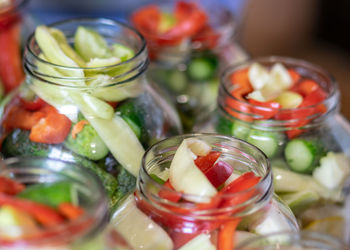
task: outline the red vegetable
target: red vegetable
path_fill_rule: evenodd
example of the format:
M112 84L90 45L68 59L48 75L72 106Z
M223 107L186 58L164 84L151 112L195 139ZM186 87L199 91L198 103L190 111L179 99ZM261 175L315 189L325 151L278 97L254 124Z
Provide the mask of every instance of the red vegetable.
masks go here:
M176 24L171 28L167 31L163 33L158 33L161 20L161 12L159 8L154 5L150 5L145 7L138 10L132 15L131 20L134 25L146 38L150 43L158 45L175 45L181 42L185 38L194 36L198 32L204 27L207 21L207 17L206 13L199 8L195 3L191 3L180 1L176 3L174 15L176 19Z
M227 163L223 161L219 161L216 163L210 168L206 171L205 170L205 174L208 179L214 187L218 188L219 187L230 177L233 172L233 168Z
M19 193L25 189L25 186L22 184L11 179L4 177L0 176L0 193L6 194L9 195L15 195Z
M70 220L74 220L81 216L84 212L84 211L81 207L77 206L74 205L68 202L64 202L66 203L62 203L58 206L58 210L62 215Z
M24 79L24 73L22 68L20 48L19 38L20 34L20 28L17 23L13 23L10 25L2 28L0 32L0 46L1 50L0 57L0 78L4 86L5 93L7 93L21 84Z
M11 196L1 193L0 194L0 206L4 205L8 205L20 210L26 212L32 216L39 222L43 225L46 226L53 226L58 225L64 222L64 218L55 210L52 208L48 206L31 201L17 198L18 197Z
M23 108L29 111L36 111L40 109L46 105L47 103L45 101L38 97L35 98L35 99L31 101L21 98L20 99L21 104Z
M46 113L45 117L41 118L38 123L35 124L32 128L29 137L32 141L40 143L57 144L62 143L68 135L70 131L71 125L71 121L64 115L59 113L54 107L50 106L46 106L40 110Z
M251 111L252 113L260 116L259 121L260 119L262 120L269 119L276 115L281 107L282 106L278 103L273 101L261 102L253 99L249 99L249 103L250 103L255 106L251 108Z
M229 198L223 198L219 206L220 207L232 207L245 202L255 195L256 191L254 189L248 190L249 189L253 187L257 184L258 184L261 178L261 177L257 176L252 172L246 172L239 177L221 190L220 190L219 194L223 195L228 194L236 194Z
M213 151L208 154L204 156L198 156L195 161L195 165L204 173L210 168L213 166L213 165L217 160L220 157L221 153L222 152L217 152Z
M178 202L181 198L181 194L175 191L171 184L169 180L167 180L164 184L163 186L170 189L169 191L164 189L161 189L158 194L160 198L166 199L173 202Z

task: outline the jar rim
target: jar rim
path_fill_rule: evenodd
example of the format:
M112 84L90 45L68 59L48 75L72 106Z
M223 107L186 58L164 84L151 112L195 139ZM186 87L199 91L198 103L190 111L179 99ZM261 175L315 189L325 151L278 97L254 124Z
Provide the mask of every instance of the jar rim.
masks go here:
M153 150L159 146L169 141L170 139L179 141L188 138L198 138L202 139L215 138L224 142L238 143L237 149L240 150L238 147L246 146L248 151L248 149L257 154L263 162L258 161L248 153L242 150L237 152L245 154L243 157L252 164L255 162L259 168L262 164L264 167L262 175L261 173L261 178L258 183L254 185L254 186L243 191L236 192L232 194L219 194L220 198L230 198L237 197L243 194L255 191L251 199L249 199L243 203L234 205L230 207L202 209L196 211L192 211L193 216L199 216L202 218L205 216L210 216L214 211L216 215L226 213L230 211L237 210L245 208L255 202L265 202L268 198L272 196L272 172L270 162L264 152L257 147L243 140L228 136L211 133L194 133L192 134L186 134L174 136L155 143L146 151L142 159L139 177L137 183L137 187L141 189L141 183L149 183L152 185L175 195L180 195L187 200L186 198L200 198L206 200L211 200L212 197L206 196L201 196L185 194L171 189L159 183L151 177L147 170L148 165L147 160L147 156L153 154ZM189 209L197 204L201 204L202 203L185 202L180 204L176 202L173 202L151 194L149 198L143 193L147 200L157 204L159 209L164 209L160 206L168 206ZM216 147L225 146L229 146L226 144L218 145ZM158 162L152 162L152 165L156 165ZM174 212L173 213L179 212L181 215L181 210ZM249 171L255 172L253 168ZM176 150L172 146L172 150Z
M79 173L79 178L83 178L81 185L89 184L89 188L94 188L99 195L95 197L96 201L91 203L84 211L84 214L78 218L53 227L48 228L33 235L33 238L27 239L16 239L4 242L13 246L24 244L34 245L41 244L55 244L70 243L77 240L78 237L84 238L94 233L106 224L108 211L107 200L104 189L101 182L97 178L90 170L80 166L75 163L58 159L28 156L22 157L12 157L0 161L0 176L6 176L14 174L22 174L31 173L34 169L34 175L37 175L40 179L40 170L43 169L45 174L63 176L67 178L75 178L70 175L65 175L65 169L73 172L73 174ZM37 166L39 163L45 164L45 167ZM72 241L66 241L66 239L73 236ZM22 166L16 166L16 164L25 164ZM40 181L37 183L46 183ZM67 235L67 230L70 233ZM1 243L3 239L0 238Z
M343 250L347 249L344 243L339 239L327 234L319 232L313 231L304 231L296 232L286 231L277 232L271 233L264 235L257 235L253 237L247 239L238 244L235 249L239 250L243 250L247 247L251 248L250 247L259 247L255 244L262 240L266 244L266 238L274 238L272 244L276 244L281 245L279 243L283 246L286 240L286 236L291 242L295 241L298 243L297 246L302 247L304 246L300 244L304 241L307 242L307 247L322 247L326 247L326 249L331 249ZM279 237L283 237L284 241L282 242L275 242ZM272 247L269 243L267 246ZM317 243L317 245L313 244Z
M30 0L17 0L12 2L8 5L6 5L2 8L0 8L0 18L1 16L1 15L5 15L17 12L19 10L25 7L29 1Z
M324 78L328 85L327 88L327 97L322 101L316 104L310 105L304 107L288 108L279 109L277 112L283 116L283 114L290 114L294 112L298 112L309 111L323 105L327 106L327 111L324 113L318 112L302 118L303 119L313 119L325 116L336 109L338 104L337 101L339 97L339 91L337 83L333 75L319 66L304 60L289 57L277 56L268 56L264 57L254 58L226 67L221 75L220 79L219 94L217 102L219 107L227 112L225 108L226 103L224 99L230 99L237 103L237 105L244 105L248 110L252 109L263 112L272 112L276 109L273 108L241 100L233 96L229 87L235 85L230 81L230 77L235 71L246 68L256 62L270 66L276 63L280 63L289 68L293 68L295 67L302 68L312 75L318 74ZM264 119L264 115L262 115L240 111L239 112L248 118L246 119L261 120L268 120L276 123L275 126L283 125L300 119L297 118L285 119ZM233 112L238 112L238 111L231 108Z

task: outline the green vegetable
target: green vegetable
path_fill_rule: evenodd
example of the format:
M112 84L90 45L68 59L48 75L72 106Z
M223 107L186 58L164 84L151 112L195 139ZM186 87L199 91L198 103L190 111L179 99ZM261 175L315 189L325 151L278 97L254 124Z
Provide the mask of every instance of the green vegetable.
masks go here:
M216 73L218 65L218 61L216 57L213 55L203 55L205 56L197 57L193 58L190 62L188 66L188 71L187 71L190 78L196 81L204 81L214 77Z
M260 149L265 153L267 157L271 158L274 157L280 153L285 140L284 136L280 133L279 132L265 131L257 129L251 129L246 139L246 141L254 145Z
M121 44L116 43L111 46L112 54L114 56L120 58L120 59L122 62L130 59L135 56L135 55L134 51L130 48Z
M43 53L49 62L59 65L70 67L78 67L77 63L67 55L64 52L61 48L59 42L55 38L50 32L49 28L45 26L38 26L35 31L35 39ZM67 76L76 77L84 77L84 72L82 69L68 70L60 69L61 73Z
M48 183L44 183L31 185L26 187L21 193L17 194L18 197L34 201L40 203L48 205L54 207L59 207L57 206L64 202L69 202L78 205L78 194L76 189L72 183L67 181L57 181L59 182Z
M124 120L117 114L110 120L103 119L86 115L82 112L85 117L100 136L118 162L131 173L135 176L138 176L140 166L142 157L144 153L144 149L140 142L132 130Z
M125 101L118 105L116 109L116 113L121 116L133 131L138 138L140 139L141 143L146 143L149 139L148 133L146 129L145 122L146 122L144 119L145 115L141 109L138 106L134 99L130 99Z
M150 177L155 181L158 183L163 185L165 182L165 181L156 175L154 174L150 174Z
M91 160L98 160L106 157L109 151L107 147L94 128L89 124L85 124L82 131L77 134L75 139L73 139L71 133L69 135L66 139L64 143L65 147L66 147L75 153L82 156L86 157Z
M107 43L105 40L99 33L92 29L81 26L79 27L78 27L75 34L74 45L75 49L83 59L87 62L91 60L93 58L104 58L108 56L108 48Z
M244 140L246 140L250 130L249 125L244 123L237 120L234 120L234 121L224 117L225 116L220 116L216 124L216 131L221 134L234 136L235 137Z
M303 173L311 173L319 163L319 161L324 152L323 148L320 143L314 140L310 140L297 138L289 141L286 146L284 153L287 162L289 166L293 171Z
M127 194L127 193L135 188L136 182L136 178L122 167L121 167L117 177L118 185L118 191L123 195Z
M44 144L32 142L29 138L29 131L24 131L19 129L15 129L10 135L8 135L5 139L2 145L2 151L5 157L22 156L35 156L48 157L62 160L75 163L79 165L87 168L94 172L101 180L111 201L115 202L120 199L120 195L116 191L118 187L118 183L116 179L93 162L73 153L66 150L60 145L56 145Z

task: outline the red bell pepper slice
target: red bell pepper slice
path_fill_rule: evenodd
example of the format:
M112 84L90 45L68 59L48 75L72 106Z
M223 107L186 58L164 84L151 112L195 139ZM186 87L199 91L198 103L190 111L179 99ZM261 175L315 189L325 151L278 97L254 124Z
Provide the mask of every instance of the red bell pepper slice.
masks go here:
M21 183L20 183L8 178L0 176L0 193L11 195L15 195L19 193L25 189L25 186Z
M292 86L298 82L301 78L301 75L296 71L292 69L288 69L288 72L290 76L292 79Z
M14 23L0 30L0 46L1 50L0 57L0 78L4 86L5 92L6 94L21 84L24 79L24 73L22 67L19 38L20 34L20 28L18 23Z
M34 97L36 98L33 100L27 100L23 98L20 98L20 102L22 106L25 109L29 111L36 111L40 109L46 105L47 103L45 101L38 97Z
M151 34L155 34L155 33L158 29L161 19L161 13L159 7L155 5L150 5L140 9L133 13L131 17L131 21L137 30L138 30L146 37Z
M221 154L221 152L211 151L213 152L211 152L204 156L198 156L194 161L196 166L204 173L209 169L210 169L220 156Z
M257 176L252 172L246 172L232 182L221 190L220 191L219 193L224 196L226 195L224 194L237 194L230 198L223 198L219 206L220 207L232 207L239 204L243 203L250 199L255 193L253 189L248 192L247 190L253 187L257 184L258 184L261 178L261 177Z
M59 204L58 209L59 213L63 214L62 215L70 220L74 220L78 218L82 215L84 214L84 209L78 206L73 205L73 204L68 202L64 202L64 203Z
M8 205L20 210L26 212L32 216L39 222L44 226L53 226L58 225L64 222L64 219L57 211L50 207L46 205L41 204L31 201L17 198L17 197L4 194L0 193L0 206L3 205Z
M18 128L26 130L29 130L36 124L45 116L45 112L38 111L32 112L27 110L16 104L13 105L9 104L11 105L7 108L2 121L3 121L2 125L8 131L13 129Z
M236 229L240 221L239 219L235 219L224 223L220 228L218 236L217 245L217 250L233 250L235 246L234 242L235 242L234 236L235 234Z
M250 103L255 106L251 107L251 112L256 115L260 116L260 118L254 118L257 120L264 120L269 119L276 115L281 108L281 105L278 103L273 101L261 102L253 99L249 99L249 103Z
M205 170L205 174L208 179L214 187L218 188L219 187L231 176L233 172L233 168L227 163L223 161L219 161L216 163L210 168L206 171Z
M46 113L45 117L41 118L38 123L34 125L31 129L30 136L29 134L29 139L35 142L41 143L54 144L59 144L63 142L68 135L70 131L71 127L71 120L64 115L59 113L56 109L51 106L46 106L42 109Z
M172 202L177 202L181 199L182 195L178 192L175 191L171 184L169 180L168 180L162 185L165 186L165 189L162 188L159 192L158 195L160 198L166 199ZM166 190L167 188L172 190Z
M192 41L200 43L200 48L205 48L212 49L216 47L220 38L220 34L214 31L214 30L211 26L207 25L206 25L193 37Z

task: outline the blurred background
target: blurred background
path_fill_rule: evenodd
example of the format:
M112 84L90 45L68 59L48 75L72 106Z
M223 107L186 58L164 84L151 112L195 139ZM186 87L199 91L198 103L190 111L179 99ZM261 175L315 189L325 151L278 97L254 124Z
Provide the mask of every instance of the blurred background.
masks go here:
M240 24L238 39L249 54L254 57L272 55L290 56L303 59L319 65L327 70L334 76L338 83L341 91L341 111L350 121L350 37L349 33L350 21L350 0L344 0L264 0L211 0L222 3L235 14ZM28 7L32 17L27 22L38 23L49 23L67 18L81 16L108 17L123 20L134 10L139 6L148 3L155 2L150 0L31 0Z

